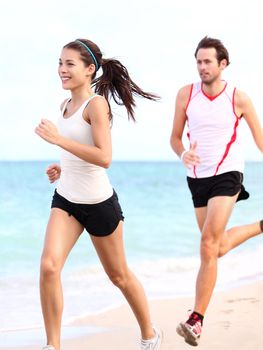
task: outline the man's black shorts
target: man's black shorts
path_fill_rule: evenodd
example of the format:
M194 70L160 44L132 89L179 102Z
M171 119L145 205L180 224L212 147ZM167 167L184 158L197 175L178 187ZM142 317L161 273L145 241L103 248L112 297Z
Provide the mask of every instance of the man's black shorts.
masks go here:
M195 178L187 177L188 186L191 192L194 205L195 208L207 206L208 200L211 198L218 196L233 196L239 193L237 201L246 199L249 197L249 193L245 189L243 185L243 174L237 171L228 172L214 176L203 178Z
M89 234L100 237L109 235L114 232L118 225L120 221L124 221L124 217L118 199L116 192L114 191L112 196L106 200L102 202L94 204L84 204L74 203L69 201L59 194L55 191L51 205L51 208L59 208L65 211L70 215L74 217L82 224Z

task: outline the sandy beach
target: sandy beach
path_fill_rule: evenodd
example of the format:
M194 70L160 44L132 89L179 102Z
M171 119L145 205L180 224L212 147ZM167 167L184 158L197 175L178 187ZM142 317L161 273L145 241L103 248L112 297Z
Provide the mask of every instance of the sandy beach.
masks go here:
M263 310L263 280L252 284L243 286L223 292L219 292L215 293L205 319L204 328L199 348L201 350L231 350L236 349L240 350L263 349L263 327L261 314ZM62 350L68 350L72 349L83 350L100 350L105 349L105 343L108 350L139 350L138 343L139 331L133 315L126 304L116 309L100 314L77 320L70 326L81 327L91 327L98 330L97 332L89 335L62 341ZM186 344L183 339L176 334L175 330L177 323L186 318L187 313L187 309L191 307L193 302L192 298L176 298L178 299L156 300L150 300L150 306L153 322L157 325L161 327L164 333L164 339L162 350L188 349L193 348ZM41 343L39 346L13 347L0 347L1 350L35 350L41 348Z

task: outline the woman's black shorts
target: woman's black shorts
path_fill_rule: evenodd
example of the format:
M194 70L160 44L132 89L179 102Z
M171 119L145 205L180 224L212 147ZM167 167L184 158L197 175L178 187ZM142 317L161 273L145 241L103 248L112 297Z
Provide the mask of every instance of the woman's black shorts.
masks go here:
M246 199L249 197L249 193L245 189L243 185L243 174L237 171L231 171L219 175L203 178L195 178L187 177L188 186L191 192L194 205L195 208L207 206L208 200L213 197L220 196L233 196L239 193L237 201Z
M114 232L118 225L120 221L124 221L122 210L118 201L118 197L115 191L114 191L112 196L106 200L102 202L94 204L84 204L74 203L69 201L59 194L55 191L51 205L51 208L59 208L65 211L70 215L74 217L82 224L89 234L96 236L105 236L109 235Z

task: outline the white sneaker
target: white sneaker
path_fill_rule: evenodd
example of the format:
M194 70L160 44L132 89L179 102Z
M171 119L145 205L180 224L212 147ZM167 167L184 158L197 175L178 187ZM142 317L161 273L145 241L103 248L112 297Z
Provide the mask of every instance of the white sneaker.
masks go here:
M141 345L141 350L160 350L161 348L161 344L163 339L163 335L161 330L155 327L153 327L155 334L154 338L146 340L142 339L141 340L140 347Z
M42 350L55 350L55 348L54 347L50 345L47 345L43 347Z

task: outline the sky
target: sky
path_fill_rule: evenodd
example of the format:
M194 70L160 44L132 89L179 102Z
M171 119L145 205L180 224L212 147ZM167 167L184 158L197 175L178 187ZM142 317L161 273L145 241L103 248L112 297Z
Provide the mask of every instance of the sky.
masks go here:
M206 35L221 39L229 51L231 64L224 72L223 77L248 94L255 105L259 117L263 124L263 94L262 90L263 72L262 64L263 48L263 36L262 15L260 0L238 1L223 0L216 2L205 0L135 0L131 1L119 0L102 0L98 1L76 0L47 0L43 1L27 0L0 0L0 35L2 46L0 57L1 68L0 73L0 160L38 160L56 159L60 156L58 147L45 142L34 133L34 129L42 117L56 122L61 102L70 95L62 88L57 72L58 61L62 46L77 38L87 38L97 43L106 58L114 57L120 60L127 68L133 80L144 90L157 93L162 97L158 103L137 98L136 123L127 120L125 109L113 105L114 119L112 131L114 160L178 160L170 146L170 137L173 119L176 94L182 86L199 80L194 54L198 42ZM245 157L249 160L262 160L262 155L255 146L248 127L244 127L245 141Z

